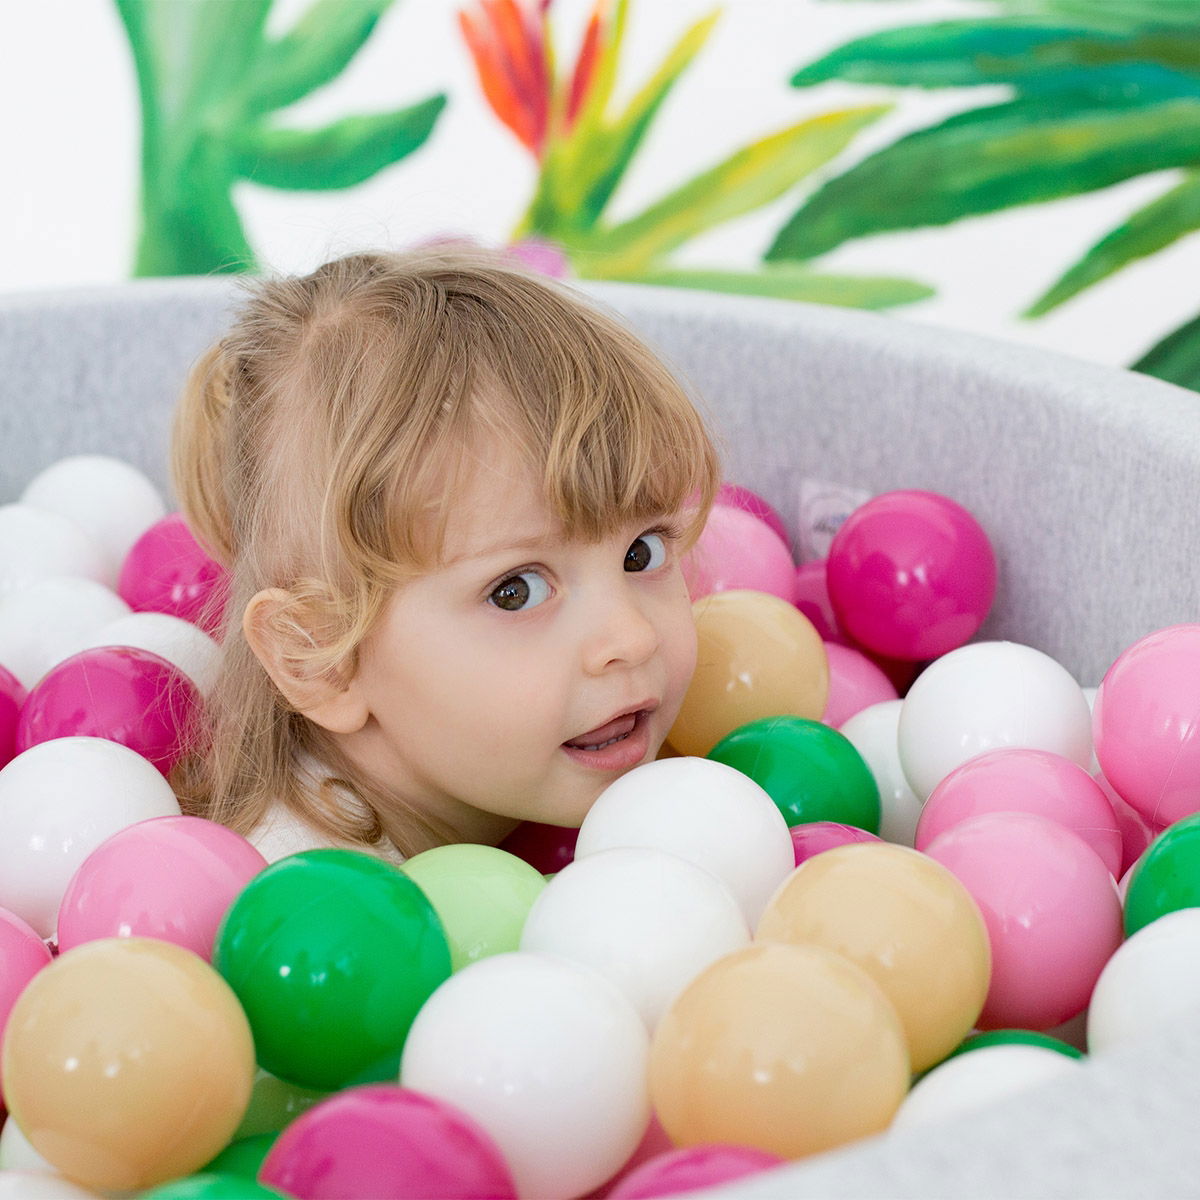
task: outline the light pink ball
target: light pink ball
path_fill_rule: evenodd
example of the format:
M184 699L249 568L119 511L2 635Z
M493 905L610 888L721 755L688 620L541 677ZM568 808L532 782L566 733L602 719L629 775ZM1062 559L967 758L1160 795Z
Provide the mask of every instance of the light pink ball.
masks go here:
M925 852L958 877L978 905L989 933L993 967L987 999L976 1025L981 1029L1022 1028L1045 1031L1070 1020L1085 1008L1100 972L1123 938L1122 909L1113 878L1101 860L1080 837L1047 818L1028 813L996 812L974 817L955 825L930 843Z
M1101 772L1093 777L1104 793L1111 807L1122 835L1122 875L1126 874L1132 866L1163 828L1146 820L1139 812L1122 799Z
M1093 716L1094 751L1102 771L1117 793L1152 824L1164 826L1200 810L1200 624L1183 624L1153 632L1126 649L1109 668L1097 692Z
M898 699L898 692L882 669L862 652L852 647L826 641L824 645L829 665L829 693L822 721L836 729L857 713L874 704Z
M0 1040L6 1026L10 1012L18 997L35 974L51 962L51 952L36 931L23 920L7 909L0 908Z
M1014 811L1032 813L1049 819L1076 833L1095 851L1115 878L1121 874L1123 843L1119 823L1102 789L1083 767L1062 756L1043 750L1009 747L983 753L952 771L937 785L922 810L916 833L916 848L923 851L935 838L963 820L989 812Z
M81 864L64 893L58 916L58 938L61 951L98 938L125 936L152 937L179 945L210 962L217 929L231 903L251 879L268 864L258 850L231 829L198 817L184 815L153 818L127 826L100 844Z
M748 488L734 483L726 482L721 485L715 498L716 503L742 509L764 521L787 546L789 540L786 527L778 511L759 494Z
M766 523L743 509L724 505L714 505L698 541L683 560L683 569L689 592L693 600L712 593L736 589L745 589L773 594L791 603L796 601L795 567L788 547Z
M813 624L824 641L846 644L848 639L838 624L828 593L826 569L826 559L817 559L801 563L796 569L796 605Z

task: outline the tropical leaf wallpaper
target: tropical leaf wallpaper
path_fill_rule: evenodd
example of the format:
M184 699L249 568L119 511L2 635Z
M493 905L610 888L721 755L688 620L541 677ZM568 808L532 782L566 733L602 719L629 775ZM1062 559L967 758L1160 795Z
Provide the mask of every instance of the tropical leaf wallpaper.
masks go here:
M87 0L43 0L5 7L0 26L15 67L1 83L19 187L9 197L8 288L162 275L301 268L360 244L404 244L440 236L475 236L571 275L859 307L1019 339L1144 370L1200 391L1200 126L1200 0Z

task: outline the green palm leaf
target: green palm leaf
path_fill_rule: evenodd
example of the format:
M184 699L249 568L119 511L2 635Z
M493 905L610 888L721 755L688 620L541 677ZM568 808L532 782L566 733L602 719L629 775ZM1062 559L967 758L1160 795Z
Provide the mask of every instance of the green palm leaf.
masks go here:
M705 43L719 14L712 13L693 24L685 31L651 77L639 88L619 117L607 122L590 101L556 158L547 161L542 180L552 198L548 207L559 214L572 214L572 222L585 228L594 224L608 204L659 109ZM617 26L608 52L612 62L604 64L608 70L614 62L622 25ZM610 78L599 90L612 87Z
M380 170L412 152L426 140L445 104L445 96L435 96L414 106L385 113L349 117L318 130L252 129L231 139L235 168L242 177L265 186L297 190L326 190L343 188L365 181Z
M1200 391L1200 315L1165 337L1131 368L1193 390Z
M835 79L868 84L931 88L1010 83L1023 91L1127 88L1131 83L1190 92L1200 88L1200 25L1166 35L1157 30L1120 34L1078 25L1001 18L989 21L963 20L888 29L849 42L797 71L790 80L794 86L807 86Z
M1181 237L1200 228L1200 172L1191 171L1178 186L1134 214L1124 223L1094 246L1026 311L1025 316L1034 317L1042 315L1089 287L1113 274L1131 262L1157 252Z
M1089 192L1149 171L1200 162L1200 96L1133 103L1124 108L1099 104L1092 98L1061 95L1018 98L1012 102L955 115L940 125L908 135L827 183L784 225L767 255L770 260L808 258L825 252L850 239L891 230L949 223L964 217Z
M282 37L263 46L257 61L253 79L245 101L247 114L260 113L288 106L337 77L363 46L393 0L317 0Z
M598 233L591 248L604 251L612 271L634 270L667 253L718 224L751 211L778 198L801 179L840 153L858 132L890 110L882 105L831 112L799 123L749 145L674 190L633 219Z
M876 310L912 303L932 296L935 290L919 282L887 277L851 277L816 273L798 264L773 264L754 271L740 271L698 268L649 267L629 277L638 283L808 302ZM604 278L622 278L606 272Z

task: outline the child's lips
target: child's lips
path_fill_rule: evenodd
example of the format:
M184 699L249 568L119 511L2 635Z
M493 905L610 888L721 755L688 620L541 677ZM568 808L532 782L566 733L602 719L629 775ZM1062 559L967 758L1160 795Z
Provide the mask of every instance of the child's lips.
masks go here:
M652 710L658 706L655 701L648 700L625 710L605 723L564 743L568 747L578 749L597 749L605 743L626 737L633 732L639 716Z
M588 732L562 744L562 750L576 763L601 771L625 771L644 761L650 749L651 723L648 716L657 705L651 702L634 710L629 710Z

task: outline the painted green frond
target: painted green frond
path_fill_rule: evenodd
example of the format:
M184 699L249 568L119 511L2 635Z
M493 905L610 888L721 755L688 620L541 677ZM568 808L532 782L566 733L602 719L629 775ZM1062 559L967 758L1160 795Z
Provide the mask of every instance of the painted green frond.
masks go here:
M1200 392L1200 315L1167 336L1135 363L1132 369Z
M251 130L231 140L237 173L245 179L270 187L297 190L325 190L345 188L362 182L413 151L426 140L446 102L440 95L408 108L385 113L348 117L319 130L263 129Z
M768 259L805 259L824 253L850 239L886 231L950 223L964 217L1085 193L1153 170L1190 165L1200 157L1200 97L1139 104L1121 110L1066 96L1017 98L1014 102L960 113L940 125L905 136L824 185L785 225L768 252Z
M590 130L579 124L571 137L561 165L562 173L559 180L559 201L566 210L576 212L585 224L597 220L607 205L657 113L675 85L704 45L719 15L712 13L693 24L680 38L650 78L635 94L619 117Z
M752 211L778 198L797 182L836 156L851 142L856 134L890 110L890 106L880 105L831 112L806 120L751 144L677 188L636 217L597 234L597 242L613 260L613 269L633 269L665 255L694 237L723 222Z
M1050 91L1072 86L1076 89L1102 86L1107 82L1096 74L1105 68L1118 69L1120 87L1127 87L1131 81L1168 87L1176 73L1175 90L1200 89L1200 25L1168 35L1156 30L1124 35L1079 25L999 18L991 20L960 20L887 29L849 42L797 71L790 80L794 86L807 86L835 79L867 84L935 88L1010 83L1022 90Z
M933 296L933 289L919 282L887 277L854 277L820 274L796 264L776 264L752 271L659 267L642 270L632 277L636 282L652 285L712 291L877 310L916 302ZM620 276L606 273L604 278L620 278Z
M265 45L260 54L245 101L247 113L261 113L288 106L337 77L363 46L393 0L317 0L300 16L295 25L280 38Z
M257 55L272 0L240 0L236 3L213 3L209 0L172 0L171 4L149 0L115 0L128 36L138 72L143 102L149 97L163 125L194 125L207 107L239 87Z
M1200 229L1200 173L1193 171L1175 188L1137 212L1093 247L1026 311L1025 316L1034 317L1042 315L1136 260L1153 254L1185 235Z

